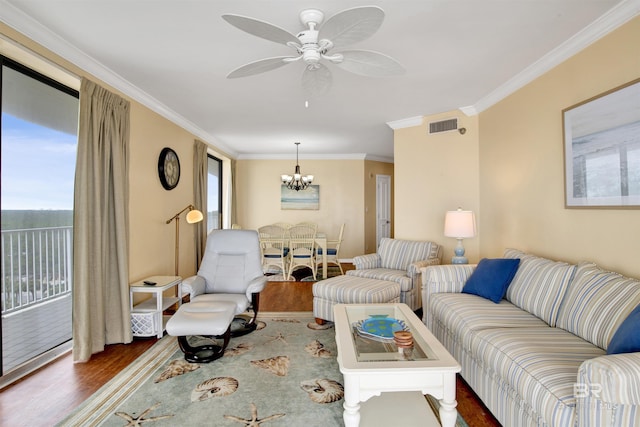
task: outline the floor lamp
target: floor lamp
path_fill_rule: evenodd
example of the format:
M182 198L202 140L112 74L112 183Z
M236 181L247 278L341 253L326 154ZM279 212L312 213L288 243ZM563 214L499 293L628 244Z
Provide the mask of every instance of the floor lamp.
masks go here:
M455 211L449 211L446 213L445 220L444 234L448 237L452 237L457 239L457 245L454 251L455 255L452 259L452 264L468 264L468 259L464 256L465 252L462 242L463 238L470 238L476 236L476 226L474 213L471 211L463 211L460 207Z
M182 213L188 210L189 211L186 216L186 221L190 224L197 223L203 220L203 215L201 211L197 210L194 206L190 204L165 222L169 224L175 219L175 276L178 276L179 262L179 218Z

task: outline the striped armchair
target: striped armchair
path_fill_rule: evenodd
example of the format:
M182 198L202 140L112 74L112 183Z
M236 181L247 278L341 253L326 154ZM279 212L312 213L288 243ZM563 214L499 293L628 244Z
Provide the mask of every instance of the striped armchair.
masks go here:
M640 352L607 354L612 338L619 327L640 302L640 281L601 269L593 263L585 262L575 265L554 261L508 248L503 257L520 259L520 264L504 298L498 304L478 296L461 292L467 279L474 271L474 265L449 265L424 268L422 276L423 321L462 366L461 374L504 427L545 426L595 426L640 427Z
M400 302L407 304L414 311L422 307L420 290L421 276L421 268L441 263L441 246L433 242L427 241L414 241L386 238L382 238L377 253L357 256L352 260L357 270L347 271L347 275L393 282L400 284L401 289Z

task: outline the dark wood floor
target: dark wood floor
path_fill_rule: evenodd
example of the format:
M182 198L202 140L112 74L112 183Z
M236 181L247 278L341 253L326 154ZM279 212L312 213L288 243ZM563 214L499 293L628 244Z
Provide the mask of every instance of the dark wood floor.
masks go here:
M20 427L51 426L58 422L156 342L155 338L136 339L130 344L109 345L104 352L95 354L88 363L74 364L70 353L8 387L0 391L0 426ZM261 294L260 312L312 311L312 282L268 282L267 286ZM458 410L470 427L499 427L500 425L492 416L462 379L458 378L457 387Z

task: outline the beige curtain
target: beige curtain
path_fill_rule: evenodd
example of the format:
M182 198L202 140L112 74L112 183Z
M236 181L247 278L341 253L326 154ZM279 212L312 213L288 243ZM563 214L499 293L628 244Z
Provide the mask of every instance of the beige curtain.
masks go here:
M204 220L195 224L196 230L195 248L196 256L196 270L198 269L203 256L206 243L207 233L207 201L208 165L207 146L203 141L194 140L194 160L193 164L194 182L194 206L204 214Z
M128 181L130 106L128 101L83 78L80 91L80 109L78 147L75 183L73 256L73 361L88 361L93 353L104 350L105 344L132 342L129 306L129 265L128 242L129 238L128 205Z

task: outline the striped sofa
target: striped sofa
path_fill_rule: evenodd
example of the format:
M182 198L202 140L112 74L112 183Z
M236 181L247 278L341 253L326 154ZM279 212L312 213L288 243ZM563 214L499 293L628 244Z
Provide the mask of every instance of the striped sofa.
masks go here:
M474 265L449 265L424 268L422 276L423 320L427 326L461 364L461 374L499 421L506 427L537 426L633 426L640 427L640 353L606 354L607 347L618 327L640 303L640 281L603 270L590 261L574 265L547 259L507 248L504 258L520 258L520 264L504 298L497 304L483 298L460 292L474 269Z
M414 241L386 238L382 238L377 253L356 256L353 260L356 270L347 271L347 275L371 279L375 279L399 283L401 288L400 302L406 304L414 311L422 308L420 288L422 268L431 265L438 265L441 261L441 246L431 241Z

